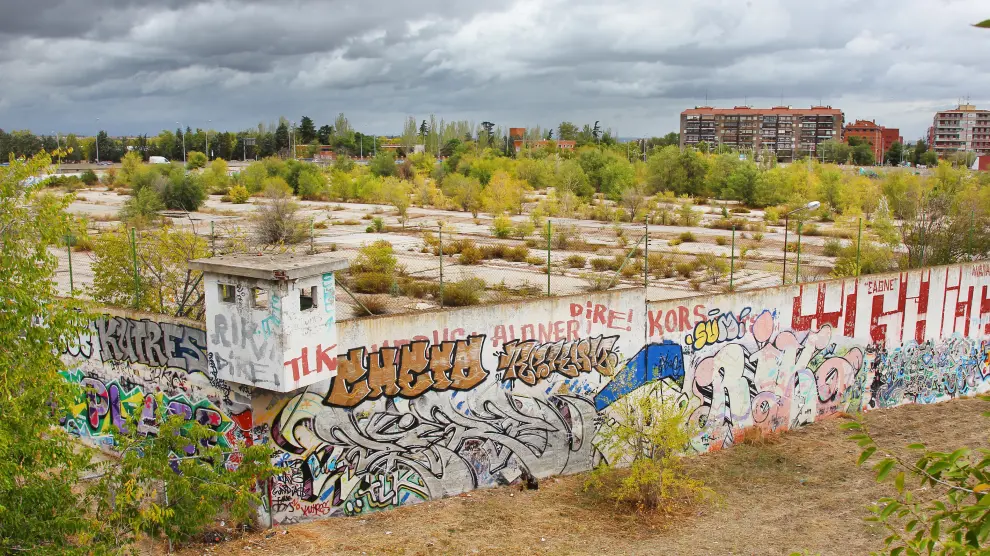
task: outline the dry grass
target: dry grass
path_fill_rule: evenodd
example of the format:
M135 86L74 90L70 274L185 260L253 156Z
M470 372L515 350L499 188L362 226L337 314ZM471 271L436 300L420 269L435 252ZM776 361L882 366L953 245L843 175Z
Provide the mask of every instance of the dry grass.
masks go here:
M480 490L451 498L353 518L339 518L250 535L210 549L212 553L277 555L336 554L678 554L787 554L793 551L827 555L865 554L880 547L882 534L863 521L867 504L890 493L891 485L877 485L870 470L855 466L858 449L838 427L845 420L835 417L778 437L752 434L734 448L689 459L686 470L716 491L723 502L662 523L625 513L582 492L583 475L541 480L540 490L522 491L515 487ZM915 441L927 442L933 449L987 445L987 420L979 416L990 404L971 398L930 406L910 406L869 413L865 419L881 445L896 449ZM188 547L182 554L203 554L205 547Z

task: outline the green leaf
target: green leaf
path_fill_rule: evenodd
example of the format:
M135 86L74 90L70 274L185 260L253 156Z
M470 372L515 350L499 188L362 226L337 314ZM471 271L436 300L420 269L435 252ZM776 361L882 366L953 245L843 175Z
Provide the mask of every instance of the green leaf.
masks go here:
M901 504L897 502L891 502L884 508L880 515L881 520L886 520L896 510L901 507Z
M973 25L974 27L981 28L990 28L990 19L988 19Z
M903 493L904 489L905 474L902 470L902 472L898 473L895 479L895 487L899 493Z
M857 462L857 465L861 465L871 457L876 451L876 447L871 447L864 450L861 454Z
M916 450L925 450L926 448L925 444L917 443L912 443L914 444L910 444L906 447L909 449Z
M885 459L876 465L875 468L877 472L877 476L876 481L881 483L886 477L894 466L895 462L893 459Z
M854 421L840 425L840 429L845 430L861 430L862 428L861 423Z
M905 549L905 547L901 546L903 547L898 547L894 548L891 552L891 556L897 556L903 553Z

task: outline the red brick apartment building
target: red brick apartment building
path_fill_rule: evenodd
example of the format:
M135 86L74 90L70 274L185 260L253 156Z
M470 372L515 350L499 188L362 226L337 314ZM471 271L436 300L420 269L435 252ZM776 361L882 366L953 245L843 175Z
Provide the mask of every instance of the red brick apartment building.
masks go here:
M934 117L933 124L928 131L928 144L941 158L957 152L973 152L979 154L990 154L990 110L979 110L972 104L960 104L956 109L937 112Z
M900 135L898 128L887 128L876 124L875 120L857 120L844 128L843 141L848 142L849 137L857 137L867 140L872 146L875 157L878 162L883 161L883 156L890 148L895 141L903 144L903 139Z
M713 148L720 145L730 148L772 154L781 162L789 162L817 151L818 145L827 140L841 138L844 116L841 110L827 106L813 106L809 108L793 108L789 106L778 106L770 108L755 108L744 106L737 106L731 109L702 106L681 112L680 135L680 147L694 146L703 141Z

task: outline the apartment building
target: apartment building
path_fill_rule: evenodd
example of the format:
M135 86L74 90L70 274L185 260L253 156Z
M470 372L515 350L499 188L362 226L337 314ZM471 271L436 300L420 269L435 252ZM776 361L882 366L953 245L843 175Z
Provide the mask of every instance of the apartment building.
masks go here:
M865 140L871 144L875 157L876 161L882 161L885 154L890 148L893 143L898 142L903 144L903 139L900 134L898 128L888 128L876 124L875 120L857 120L844 127L843 140L847 142L850 137L857 137Z
M816 152L819 144L825 141L841 137L844 120L843 111L829 106L813 106L809 108L793 108L789 106L778 106L770 108L755 108L744 106L737 106L730 109L704 106L686 110L681 113L680 134L680 147L694 146L703 141L712 148L723 147L739 150L751 150L762 156L775 156L780 162L787 162Z
M934 117L933 124L928 131L928 142L930 146L941 158L959 151L981 154L990 153L990 110L979 110L972 104L960 104L956 109L937 112Z

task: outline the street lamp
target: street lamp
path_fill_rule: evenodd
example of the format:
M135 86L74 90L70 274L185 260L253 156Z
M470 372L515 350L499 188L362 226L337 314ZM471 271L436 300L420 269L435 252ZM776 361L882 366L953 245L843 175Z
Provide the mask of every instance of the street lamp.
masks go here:
M209 129L211 126L212 120L208 120L208 126L206 132L206 140L205 144L206 148L205 147L206 152L206 154L208 162L210 158L209 143Z
M96 138L96 163L98 166L99 162L99 129L99 124L100 118L96 118L98 131Z
M186 154L185 141L186 133L182 131L182 127L181 123L177 121L176 124L178 127L180 133L182 133L182 139L183 159L184 164L186 161Z
M783 270L782 279L782 284L786 285L786 272L787 250L788 224L790 215L803 210L814 210L820 207L821 203L818 201L812 201L806 205L785 213L785 229L784 252Z

